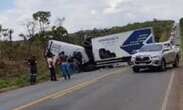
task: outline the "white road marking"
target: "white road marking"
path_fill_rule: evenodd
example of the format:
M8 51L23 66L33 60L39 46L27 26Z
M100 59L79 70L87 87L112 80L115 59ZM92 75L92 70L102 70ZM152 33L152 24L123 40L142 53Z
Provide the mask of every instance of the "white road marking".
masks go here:
M175 75L175 71L173 71L170 78L167 90L166 89L166 94L165 94L163 102L161 108L161 110L166 110L167 109L168 99L171 92L171 90L172 88Z

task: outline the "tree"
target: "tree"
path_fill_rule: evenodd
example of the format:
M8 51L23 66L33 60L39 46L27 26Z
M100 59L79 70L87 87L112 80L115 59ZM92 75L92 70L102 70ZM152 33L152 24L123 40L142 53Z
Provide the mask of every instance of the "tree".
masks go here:
M2 34L3 38L7 38L8 34L8 29L2 29Z
M2 31L2 36L4 39L3 38L4 42L1 43L1 48L0 46L1 52L3 55L4 53L4 57L5 55L9 60L13 60L13 59L15 56L13 50L14 52L14 46L12 42L12 35L14 31L12 29L6 28L2 28L1 33ZM2 55L0 56L2 57Z
M37 12L32 15L34 20L38 22L40 29L40 33L44 33L45 31L46 26L50 24L49 18L51 17L51 13L48 11L39 11Z
M25 25L27 32L28 36L27 34L27 39L31 39L30 40L35 36L36 24L34 21L28 21Z
M56 27L57 26L53 26L51 31L51 35L52 35L54 39L61 40L67 40L65 39L64 38L68 37L68 33L66 29L62 26Z
M32 20L26 20L23 24L24 28L25 26L26 33L24 33L26 34L22 33L18 35L24 39L24 43L28 44L27 45L27 56L29 56L32 50L32 48L31 50L34 38L32 37L35 37L36 31L36 22Z
M11 29L5 28L7 29L2 29L1 32L2 30L2 34L5 39L6 37L8 41L12 42L12 34L15 32Z
M65 22L65 17L61 18L57 18L55 22L55 25L58 27L63 26L64 20Z
M53 26L52 27L49 35L51 35L53 39L64 41L68 41L67 37L68 39L68 32L63 26L64 20L65 22L65 17L62 18L57 18L55 21L55 25Z
M25 42L26 40L27 42L27 36L22 33L18 35L20 36L19 37L23 38Z
M12 34L15 32L11 29L10 28L8 32L9 34L9 40L12 44Z
M2 25L0 25L0 37L2 37Z
M183 18L181 18L179 22L180 22L179 26L180 24L180 28L181 40L181 47L183 52L183 42L182 44L183 40ZM183 54L182 55L183 57Z
M2 30L2 25L0 25L0 33Z

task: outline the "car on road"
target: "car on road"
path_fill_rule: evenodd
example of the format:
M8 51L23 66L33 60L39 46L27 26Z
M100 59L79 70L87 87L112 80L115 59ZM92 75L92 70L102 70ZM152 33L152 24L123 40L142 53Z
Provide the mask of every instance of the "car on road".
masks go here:
M143 68L147 68L152 69L156 68L158 70L165 71L168 64L172 64L174 68L175 67L178 67L179 63L180 56L180 52L179 48L178 48L170 43L168 42L164 42L166 43L157 43L147 44L145 45L134 54L131 58L132 68L134 72L138 72Z

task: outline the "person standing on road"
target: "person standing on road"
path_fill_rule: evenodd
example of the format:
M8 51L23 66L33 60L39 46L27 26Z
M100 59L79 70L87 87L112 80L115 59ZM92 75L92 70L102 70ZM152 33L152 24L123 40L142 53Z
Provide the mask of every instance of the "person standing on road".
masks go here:
M36 57L35 56L31 56L31 57L32 58L28 59L28 63L30 68L30 84L33 85L36 83L37 71L37 64Z
M83 70L82 63L82 59L83 57L81 52L77 52L77 55L76 53L75 57L78 61L79 72L81 72Z
M47 57L47 61L50 72L50 75L51 81L57 81L55 69L54 60L53 56L55 56L49 51L48 50Z
M68 66L68 71L70 75L74 74L75 72L74 64L73 60L73 56L70 55L67 60Z
M76 57L77 53L76 51L74 52L73 53L73 69L75 73L79 73L80 69L79 68L79 63L80 63Z
M67 79L71 79L70 70L69 71L70 67L70 66L68 62L68 57L64 54L66 53L62 52L59 54L60 60L60 67L63 74L64 79L67 80Z

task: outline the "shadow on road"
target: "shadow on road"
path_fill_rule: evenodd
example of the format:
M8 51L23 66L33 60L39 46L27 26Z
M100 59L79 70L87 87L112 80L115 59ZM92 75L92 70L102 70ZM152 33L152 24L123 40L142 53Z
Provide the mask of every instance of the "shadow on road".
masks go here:
M172 67L171 66L167 67L166 71L161 71L157 69L147 69L149 68L145 69L143 69L139 72L135 74L152 74L153 72L153 74L166 73L166 72L171 70L175 68Z

